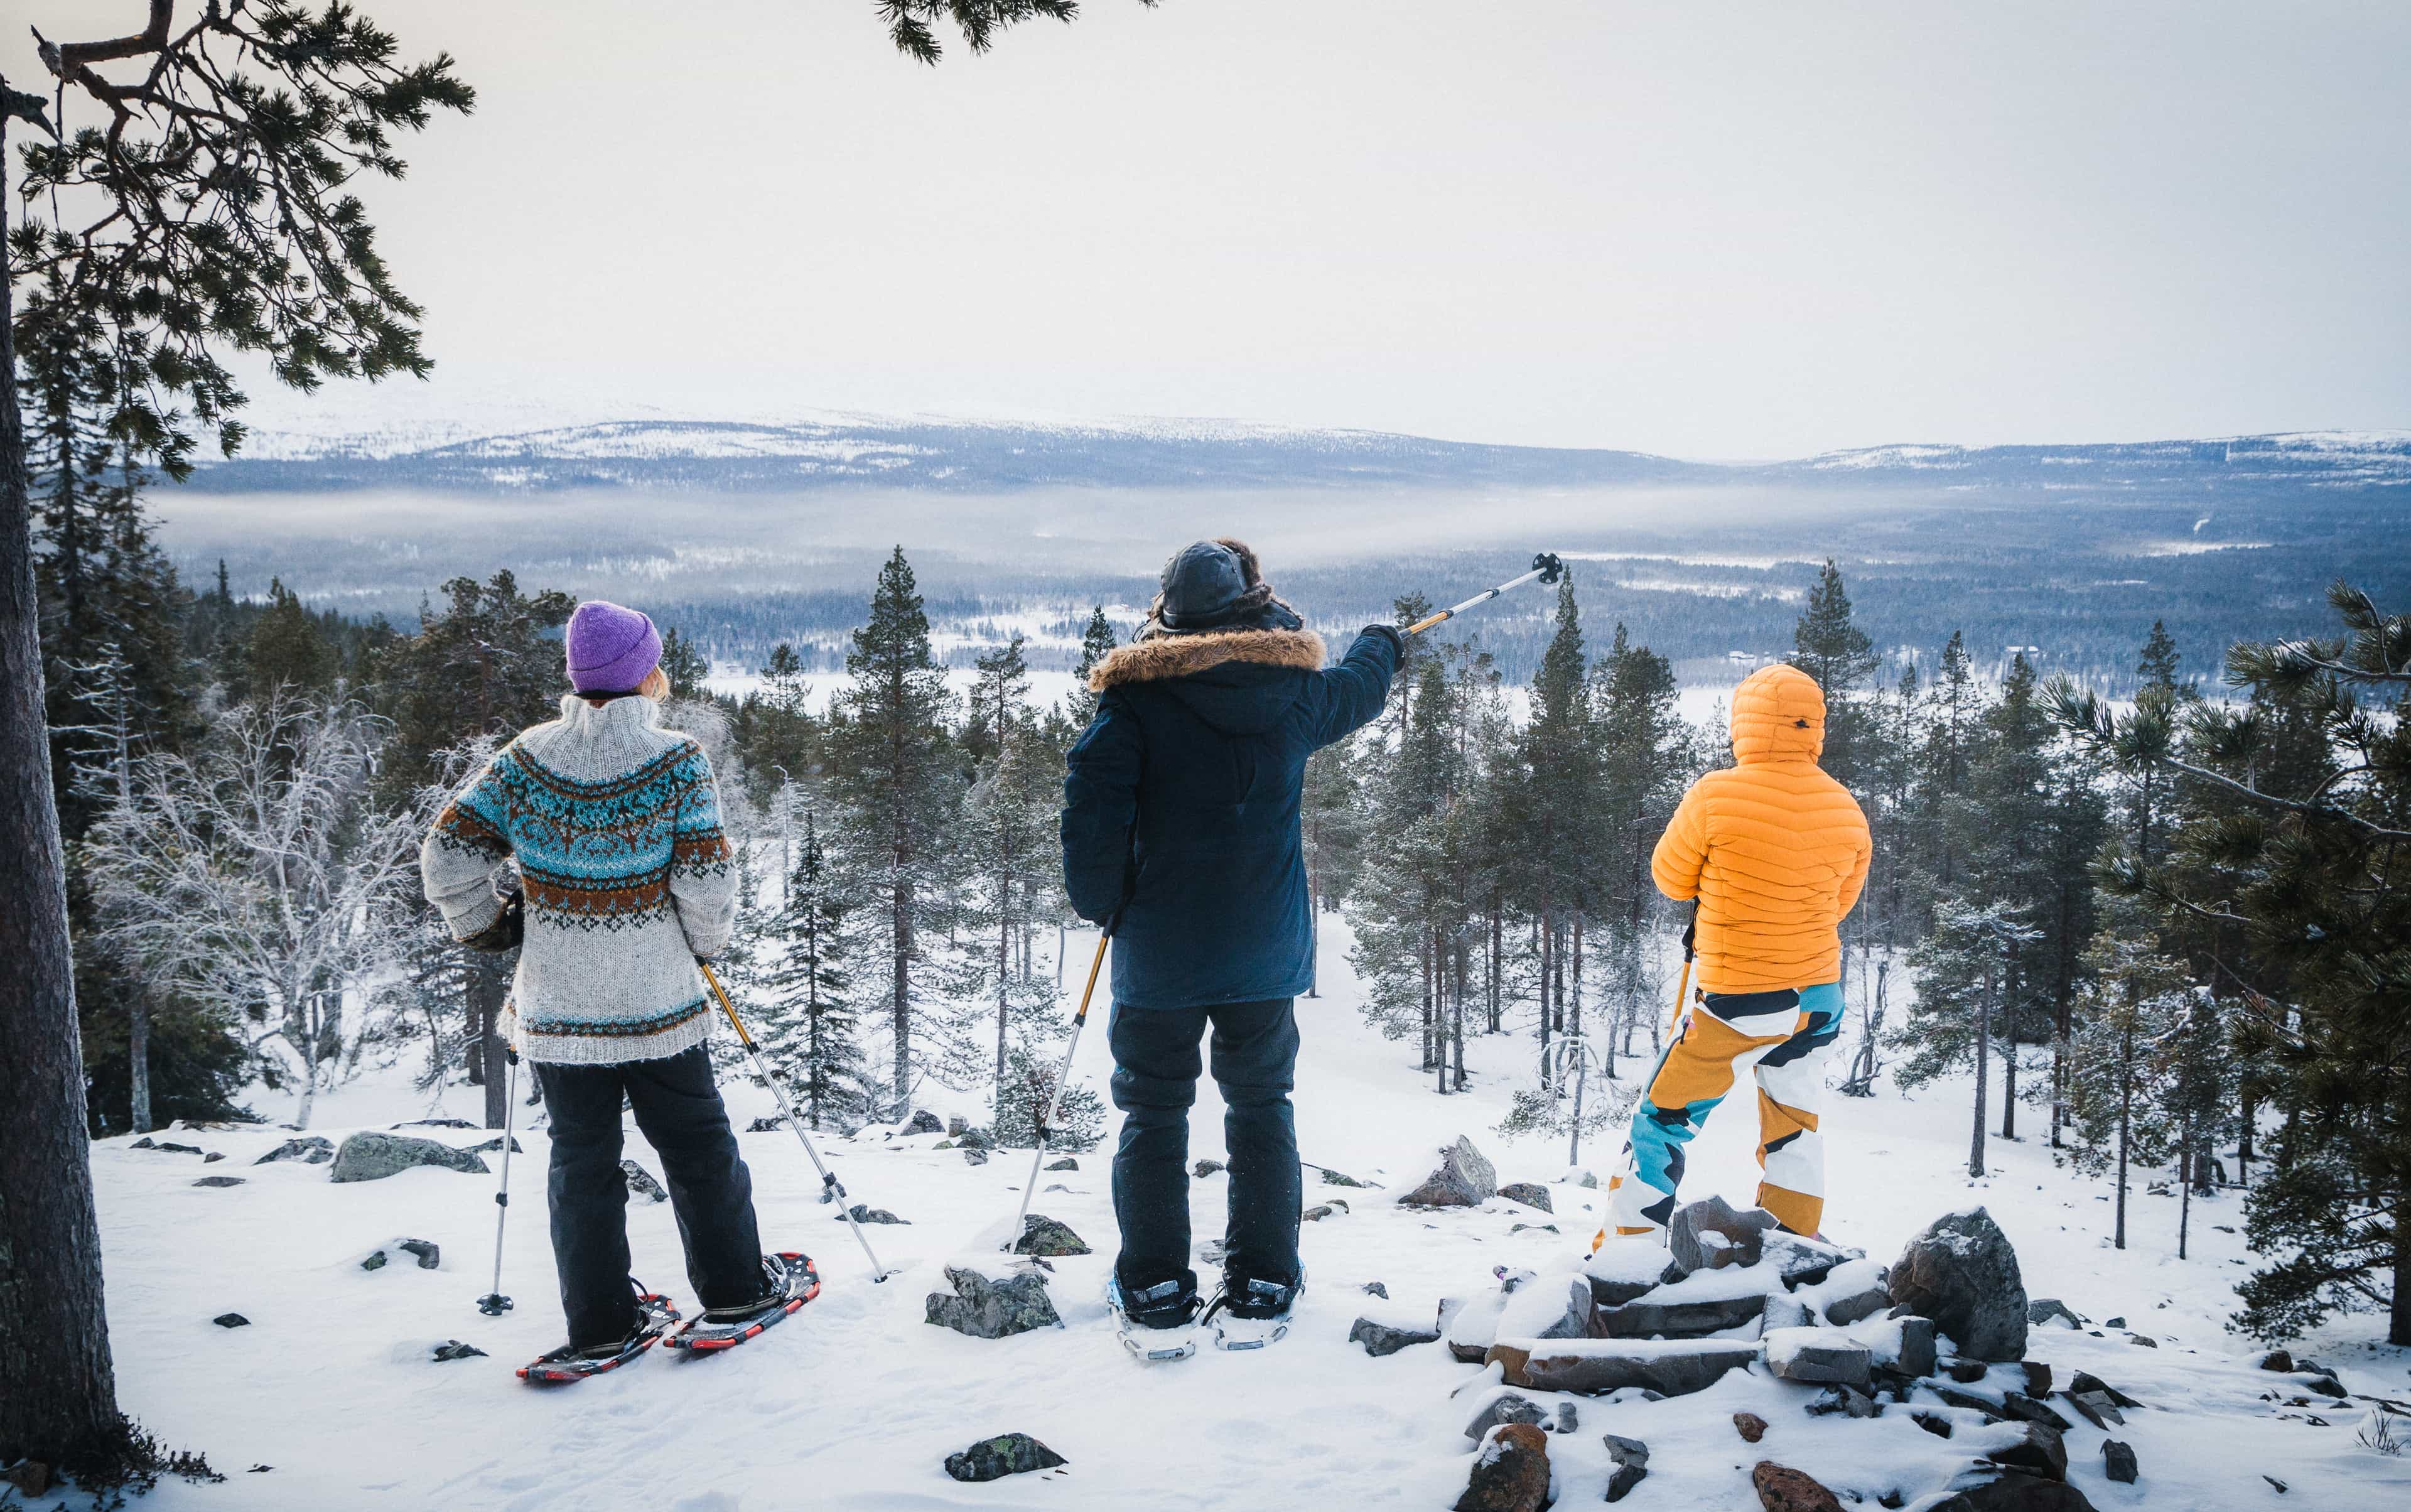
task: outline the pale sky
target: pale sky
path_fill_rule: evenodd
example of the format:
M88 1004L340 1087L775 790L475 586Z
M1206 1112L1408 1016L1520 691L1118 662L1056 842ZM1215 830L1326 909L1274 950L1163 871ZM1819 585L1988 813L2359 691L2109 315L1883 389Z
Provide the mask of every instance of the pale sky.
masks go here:
M412 52L453 51L480 108L404 144L412 176L369 193L402 286L426 305L439 405L548 392L627 396L707 410L727 394L802 406L981 415L1205 416L1717 458L1768 457L1894 441L2076 441L2411 423L2411 4L2372 3L1676 3L1586 0L1092 0L1073 26L1034 22L929 70L890 51L868 0L364 0ZM54 37L137 25L138 0L32 0L33 19ZM22 25L0 37L0 67L22 87L33 74Z

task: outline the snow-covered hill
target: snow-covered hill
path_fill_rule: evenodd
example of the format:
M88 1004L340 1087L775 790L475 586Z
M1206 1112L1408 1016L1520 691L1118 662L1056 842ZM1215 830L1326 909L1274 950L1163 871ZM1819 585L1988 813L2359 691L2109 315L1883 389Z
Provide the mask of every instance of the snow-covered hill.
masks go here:
M1359 1311L1427 1314L1441 1298L1494 1288L1493 1270L1563 1266L1588 1239L1599 1194L1558 1181L1551 1217L1507 1200L1445 1212L1403 1210L1374 1193L1309 1184L1310 1198L1351 1205L1304 1230L1310 1285L1294 1335L1269 1351L1142 1368L1117 1346L1099 1297L1114 1237L1103 1152L1045 1181L1037 1209L1070 1223L1100 1253L1059 1260L1051 1291L1069 1327L984 1343L926 1325L922 1307L944 1263L1013 1211L1027 1156L972 1167L931 1138L827 1139L825 1148L857 1198L911 1221L869 1230L896 1278L874 1286L789 1134L743 1134L767 1242L811 1249L828 1284L796 1319L733 1355L687 1363L655 1354L615 1374L555 1392L522 1387L509 1369L559 1341L541 1197L544 1137L525 1131L503 1284L519 1307L502 1319L481 1317L494 1214L489 1179L427 1168L364 1184L331 1185L324 1166L251 1164L287 1135L268 1127L162 1135L226 1155L205 1169L244 1184L201 1189L202 1157L104 1142L95 1152L121 1395L168 1445L206 1450L226 1485L167 1484L151 1505L183 1510L653 1508L708 1512L967 1507L1306 1509L1449 1507L1466 1486L1478 1371L1426 1344L1374 1359L1345 1338ZM1841 1103L1830 1112L1832 1236L1886 1261L1934 1216L1981 1202L2016 1243L2028 1290L2151 1337L2038 1329L2032 1353L2061 1374L2085 1369L2148 1403L2116 1431L2138 1451L2142 1478L2131 1488L2104 1480L2098 1430L2081 1425L2067 1434L2071 1479L2098 1508L2386 1507L2411 1503L2411 1465L2358 1446L2352 1411L2290 1406L2222 1327L2244 1255L2231 1196L2196 1207L2193 1258L2174 1260L2175 1200L2138 1195L2133 1249L2111 1250L2102 1188L2057 1170L2037 1145L1994 1142L1987 1178L1967 1179L1965 1088ZM1610 1470L1603 1432L1646 1440L1650 1475L1622 1505L1647 1512L1726 1512L1750 1504L1750 1465L1776 1459L1871 1506L1887 1491L1916 1499L1968 1456L1893 1413L1874 1422L1803 1413L1804 1388L1738 1372L1702 1394L1661 1401L1576 1399L1578 1431L1550 1439L1560 1507L1598 1504ZM1299 1136L1306 1159L1382 1182L1420 1180L1439 1145L1465 1133L1497 1160L1501 1181L1554 1181L1567 1171L1561 1140L1507 1142L1493 1131L1529 1060L1527 1041L1475 1041L1473 1093L1440 1098L1413 1069L1411 1050L1367 1032L1337 928L1323 940L1324 997L1302 1003ZM984 1435L1030 1432L1069 1458L1067 1470L967 1488L945 1478L940 1461ZM1746 1200L1754 1187L1747 1100L1735 1098L1697 1146L1686 1194ZM321 1098L319 1133L427 1116L402 1068ZM2363 1345L2365 1321L2308 1344L2357 1391L2405 1396L2408 1354ZM631 1207L636 1270L649 1284L687 1295L668 1207ZM366 1254L406 1235L442 1245L440 1268L359 1269ZM1219 1108L1208 1086L1194 1117L1191 1157L1220 1157ZM1200 1240L1218 1232L1223 1177L1194 1185ZM1080 1071L1100 1085L1106 1068L1102 1035L1089 1036ZM769 1105L759 1089L731 1083L740 1123ZM1773 1424L1755 1448L1733 1433L1738 1410ZM472 1343L487 1357L432 1364L431 1346ZM442 1110L475 1117L475 1092L453 1088ZM629 1153L659 1168L633 1131ZM436 1129L462 1146L486 1135Z

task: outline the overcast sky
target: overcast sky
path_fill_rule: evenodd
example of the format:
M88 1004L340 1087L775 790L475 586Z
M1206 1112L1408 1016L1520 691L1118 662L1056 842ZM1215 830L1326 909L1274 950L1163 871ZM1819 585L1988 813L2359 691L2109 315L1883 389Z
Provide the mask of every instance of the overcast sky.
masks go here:
M930 70L890 51L867 0L364 0L414 53L453 51L481 104L406 145L410 179L371 190L386 249L405 288L426 304L439 404L475 404L499 392L623 396L706 409L734 393L774 404L981 414L1208 416L1713 457L1766 457L1885 442L2123 439L2411 423L2411 5L2288 3L1628 3L1616 0L1091 0L1074 25L1032 24ZM138 0L32 0L49 35L82 36ZM6 28L0 65L20 84L31 71L20 27Z

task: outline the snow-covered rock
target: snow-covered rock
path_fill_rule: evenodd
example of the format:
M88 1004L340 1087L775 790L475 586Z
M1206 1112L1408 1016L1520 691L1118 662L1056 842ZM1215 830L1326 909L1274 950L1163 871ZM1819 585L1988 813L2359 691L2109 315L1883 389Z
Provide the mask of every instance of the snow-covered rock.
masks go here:
M1594 1309L1590 1288L1585 1278L1559 1274L1537 1280L1521 1286L1510 1295L1495 1324L1498 1337L1543 1339L1581 1339L1593 1333Z
M1614 1338L1700 1338L1747 1324L1760 1317L1767 1299L1764 1289L1772 1283L1760 1267L1700 1270L1674 1283L1657 1286L1635 1299L1600 1314L1600 1333ZM1502 1334L1514 1332L1502 1325Z
M1502 1365L1505 1383L1531 1389L1599 1395L1626 1387L1644 1387L1666 1396L1681 1396L1707 1388L1731 1370L1746 1368L1759 1358L1759 1344L1733 1341L1548 1340L1500 1338L1490 1346L1489 1358Z
M658 1180L633 1159L623 1158L620 1166L630 1194L653 1202L667 1202L668 1195Z
M381 1180L415 1167L433 1167L465 1173L490 1174L490 1169L481 1157L427 1138L362 1130L346 1137L335 1153L329 1179L336 1183Z
M1361 1343L1368 1356L1378 1358L1390 1355L1415 1344L1437 1342L1441 1336L1436 1329L1424 1329L1404 1321L1384 1321L1369 1316L1360 1315L1354 1320L1348 1336L1351 1342Z
M1043 1256L1084 1255L1092 1253L1089 1246L1067 1225L1043 1214L1031 1213L1025 1217L1023 1232L1013 1247L1015 1254Z
M1669 1252L1673 1262L1687 1271L1758 1263L1766 1233L1775 1227L1775 1219L1761 1209L1736 1211L1718 1195L1679 1206L1668 1224Z
M1495 1167L1462 1135L1454 1144L1440 1151L1441 1163L1425 1181L1399 1199L1404 1204L1422 1206L1476 1206L1498 1194Z
M1039 1329L1063 1326L1047 1291L1044 1274L985 1265L948 1265L943 1272L953 1293L930 1292L926 1300L926 1322L973 1337L992 1340Z
M1584 1266L1597 1303L1602 1307L1619 1306L1632 1300L1665 1282L1669 1262L1667 1252L1649 1235L1610 1237Z
M983 1440L945 1459L944 1467L949 1476L961 1482L981 1482L998 1479L1006 1475L1038 1471L1070 1463L1066 1459L1027 1433L1013 1432Z
M314 1165L330 1163L335 1157L335 1146L324 1137L305 1136L286 1140L254 1161L255 1166L285 1161L296 1161Z
M2027 1343L2027 1299L2015 1250L1984 1208L1979 1207L1946 1215L1908 1242L1890 1270L1888 1294L1892 1302L1932 1318L1963 1357L1989 1360L2015 1360L2024 1358Z
M1846 1334L1834 1329L1795 1328L1774 1330L1764 1337L1765 1358L1769 1371L1778 1378L1805 1384L1841 1384L1865 1388L1871 1382L1870 1350Z
M1498 1192L1498 1196L1534 1208L1545 1212L1554 1212L1552 1200L1547 1187L1532 1182L1516 1182L1500 1187Z
M1540 1428L1525 1423L1507 1423L1492 1429L1480 1446L1469 1474L1467 1490L1454 1505L1454 1512L1539 1512L1549 1504L1551 1475L1546 1437Z

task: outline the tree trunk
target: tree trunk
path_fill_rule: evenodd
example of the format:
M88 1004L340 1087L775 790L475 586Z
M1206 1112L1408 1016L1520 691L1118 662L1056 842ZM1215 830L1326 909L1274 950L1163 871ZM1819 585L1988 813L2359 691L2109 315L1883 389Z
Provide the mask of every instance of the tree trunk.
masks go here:
M467 974L472 1029L477 1039L484 1097L483 1119L485 1128L504 1128L509 1119L505 1050L501 1030L501 1012L507 994L507 980L497 959L480 958L472 961Z
M2120 1104L2114 1201L2115 1205L2114 1247L2123 1251L2126 1246L2127 1175L2131 1129L2133 1032L2129 1029L2122 1033L2120 1057Z
M154 1128L148 1052L151 1026L151 1011L147 991L137 983L129 994L128 1056L130 1089L130 1128L137 1133L148 1133Z
M891 898L892 918L891 1014L893 1035L893 1089L896 1119L900 1120L910 1116L910 990L908 959L911 946L911 888L900 879L893 886Z
M2003 1116L2000 1135L2006 1140L2014 1140L2016 1137L2018 1044L2016 1030L2016 1010L2013 1006L2003 1016L2006 1039L2003 1049Z
M1970 1178L1981 1179L1985 1173L1985 1123L1991 1009L1993 1000L1992 978L1988 970L1984 979L1984 990L1979 999L1975 1030L1975 1099L1968 1171Z
M1490 921L1487 967L1485 976L1487 1033L1501 1033L1503 1009L1500 978L1500 970L1503 958L1503 913L1498 896L1494 890L1489 910Z
M2238 1163L2237 1181L2239 1185L2248 1186L2250 1166L2255 1154L2255 1127L2257 1123L2258 1100L2253 1093L2246 1091L2241 1094L2240 1120L2237 1152Z
M2395 1211L2393 1231L2395 1239L2392 1271L2392 1287L2388 1343L2399 1346L2411 1346L2411 1195L2399 1199Z
M2193 1183L2192 1168L2199 1159L2193 1147L2193 1135L2188 1131L2181 1153L2180 1223L2178 1258L2183 1261L2188 1257L2189 1212Z
M70 1466L102 1452L123 1427L115 1399L89 1156L85 1094L66 900L64 856L53 799L24 463L24 439L16 389L12 298L7 279L0 275L0 1040L7 1049L0 1057L0 1461L24 1456ZM0 243L7 239L7 174L0 167ZM4 112L0 112L0 165L7 162Z
M1550 1005L1550 978L1555 933L1554 920L1544 901L1537 930L1539 947L1538 1034L1540 1051L1540 1083L1544 1089L1550 1085L1549 1048L1551 1037Z

